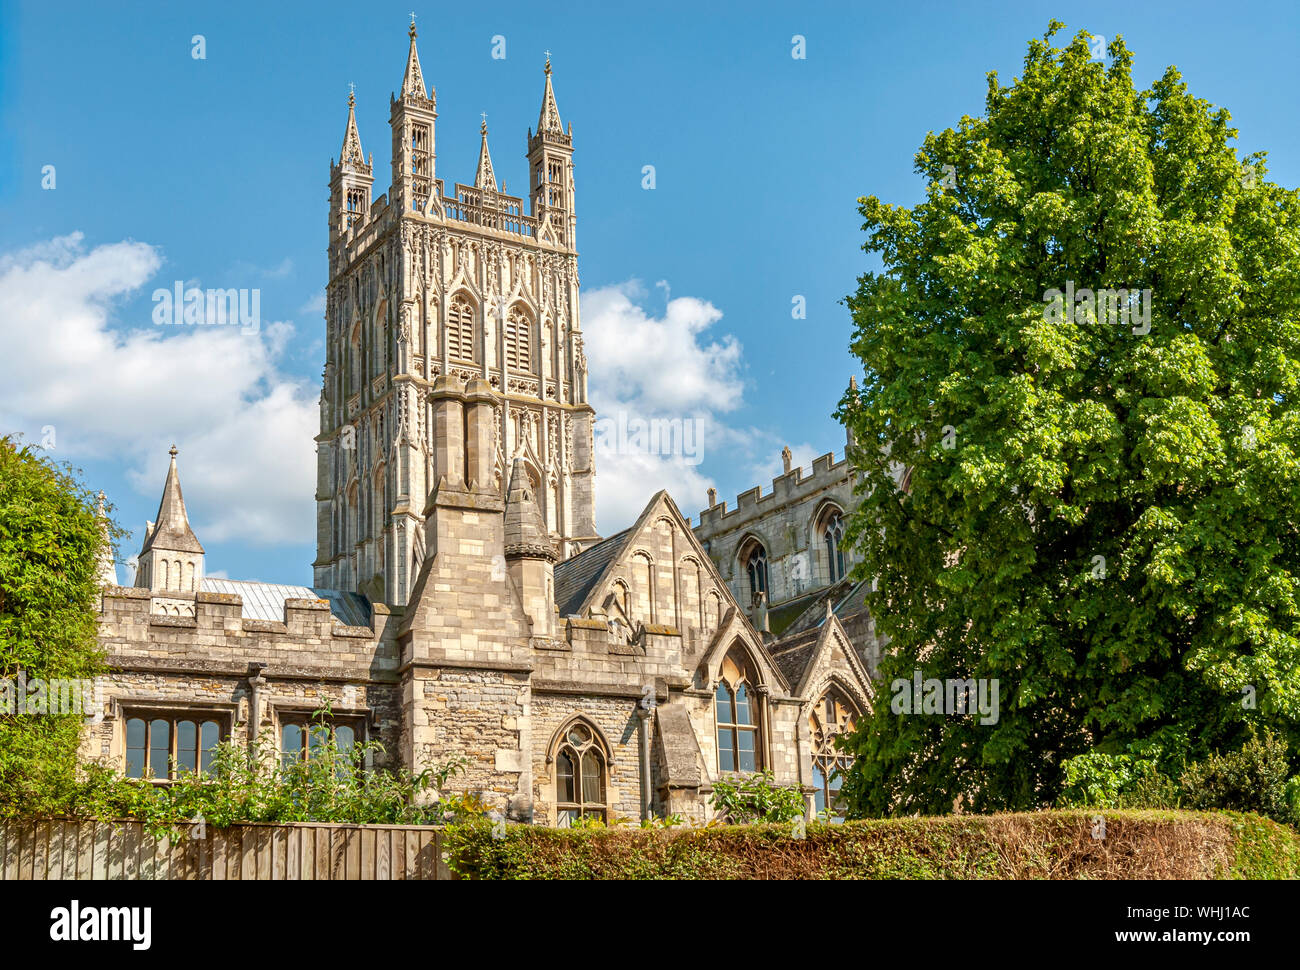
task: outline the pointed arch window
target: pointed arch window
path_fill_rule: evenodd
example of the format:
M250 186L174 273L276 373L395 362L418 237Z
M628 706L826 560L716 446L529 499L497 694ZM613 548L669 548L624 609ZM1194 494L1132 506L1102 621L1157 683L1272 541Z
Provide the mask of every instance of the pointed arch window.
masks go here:
M720 772L752 772L761 768L757 703L758 697L755 688L755 680L743 655L734 650L723 660L720 679L715 692L715 711L718 753L718 768Z
M829 574L829 582L834 583L843 578L846 572L845 558L843 549L844 527L841 511L837 508L832 508L823 519L822 537L826 552Z
M475 362L474 329L474 308L464 297L457 296L451 303L448 310L447 331L447 357L467 362Z
M554 760L555 770L557 821L561 827L569 826L581 816L594 816L604 821L607 815L606 796L606 762L596 732L583 721L575 721L561 734Z
M527 313L517 306L510 309L505 326L505 345L506 363L511 370L522 372L530 372L532 367L531 358L531 321Z
M809 716L810 735L812 747L812 782L816 789L814 797L815 809L819 814L829 809L832 817L842 819L843 807L839 795L844 776L853 761L852 756L836 747L836 739L854 730L859 716L858 710L839 689L832 687L812 706Z
M749 590L753 601L757 602L759 594L766 595L770 603L768 559L765 547L759 542L753 541L747 552L744 561L749 584Z

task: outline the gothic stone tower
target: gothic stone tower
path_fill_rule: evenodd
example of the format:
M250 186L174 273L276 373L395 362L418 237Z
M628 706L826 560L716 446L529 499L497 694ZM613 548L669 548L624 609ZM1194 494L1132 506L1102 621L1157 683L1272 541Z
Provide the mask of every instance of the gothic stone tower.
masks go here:
M425 556L424 510L431 491L447 470L436 467L440 430L433 421L431 394L438 378L484 382L492 394L491 488L505 498L513 460L521 460L549 539L563 559L597 540L593 511L593 410L587 402L587 368L580 327L571 128L563 130L552 86L549 57L537 133L527 133L531 213L496 180L483 121L478 166L473 186L457 183L449 196L435 170L436 97L424 84L413 25L401 94L391 99L392 181L388 195L372 201L373 161L364 158L351 95L341 159L330 167L329 278L326 294L327 349L318 434L318 553L314 563L315 585L365 593L373 600L405 606Z

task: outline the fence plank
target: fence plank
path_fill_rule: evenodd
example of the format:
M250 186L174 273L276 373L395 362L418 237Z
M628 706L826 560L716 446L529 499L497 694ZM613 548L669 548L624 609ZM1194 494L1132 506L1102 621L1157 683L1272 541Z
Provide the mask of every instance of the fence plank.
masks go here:
M78 879L85 880L90 880L94 878L95 840L95 822L78 822L78 850L77 863Z
M153 836L142 822L131 820L100 821L68 819L45 819L0 823L0 879L111 879L156 880L320 879L327 880L449 879L450 873L442 859L442 830L428 826L342 825L311 823L235 825L225 829L208 828L203 839L194 838L187 828L178 840Z
M230 832L229 828L215 828L207 835L212 841L212 878L219 880L229 879L229 859L226 855L227 849L227 838Z
M0 876L0 880L17 879L16 846L15 826L10 823L0 827Z
M300 879L301 855L301 843L302 829L294 827L286 830L286 847L285 876L286 880L296 880Z
M270 878L283 881L286 877L288 831L281 827L276 827L269 830L270 834L271 859Z
M391 878L392 850L392 842L395 832L391 829L383 828L374 830L375 844L374 851L375 857L371 872L366 878L380 880L387 880Z

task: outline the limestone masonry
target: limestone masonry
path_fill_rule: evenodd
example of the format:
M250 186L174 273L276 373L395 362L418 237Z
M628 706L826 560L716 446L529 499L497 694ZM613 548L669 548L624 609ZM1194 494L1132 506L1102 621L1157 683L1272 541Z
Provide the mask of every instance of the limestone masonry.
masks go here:
M855 504L848 460L819 457L810 474L789 465L766 496L753 488L730 510L712 495L695 529L666 492L654 494L632 527L602 539L595 526L593 424L579 316L573 130L562 126L547 60L538 130L528 132L529 206L496 184L484 122L475 182L447 191L435 168L436 99L423 80L413 26L404 79L390 106L394 166L388 194L372 201L373 165L363 155L352 97L340 159L331 165L325 362L318 434L317 549L312 588L206 578L204 549L189 525L174 448L156 521L148 524L133 587L116 586L110 562L105 571L99 635L111 662L104 722L87 726L86 754L117 760L129 775L164 780L187 768L201 771L217 738L269 738L284 758L312 757L311 713L329 700L329 728L341 744L379 739L389 760L419 770L460 754L472 760L455 789L473 791L513 819L564 825L578 816L710 818L709 795L719 777L769 768L780 783L801 786L812 810L835 809L836 769L848 764L832 741L868 710L880 646L843 544L843 521Z

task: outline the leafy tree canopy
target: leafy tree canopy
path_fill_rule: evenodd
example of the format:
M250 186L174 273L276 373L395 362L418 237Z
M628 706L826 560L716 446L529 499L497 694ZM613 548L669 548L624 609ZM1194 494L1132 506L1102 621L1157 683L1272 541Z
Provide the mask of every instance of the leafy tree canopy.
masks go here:
M949 811L957 798L978 811L1051 803L1062 785L1062 761L1088 751L1146 753L1173 764L1241 743L1251 722L1279 732L1294 762L1300 739L1300 417L1294 400L1300 375L1300 196L1267 180L1264 154L1238 158L1228 112L1192 96L1173 66L1145 92L1134 89L1130 53L1120 38L1109 44L1109 64L1094 58L1087 32L1056 48L1054 20L1043 39L1030 42L1022 76L1006 87L989 74L985 114L926 137L914 166L929 182L924 201L909 208L861 198L867 251L881 255L883 271L866 273L848 301L855 325L851 348L866 368L865 384L847 395L838 413L855 436L865 498L849 530L877 587L870 601L880 632L889 638L876 708L851 742L858 759L844 789L859 815ZM926 677L998 679L999 719L893 713L891 685L920 669Z

